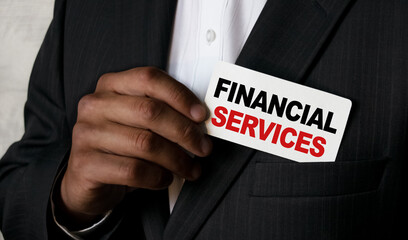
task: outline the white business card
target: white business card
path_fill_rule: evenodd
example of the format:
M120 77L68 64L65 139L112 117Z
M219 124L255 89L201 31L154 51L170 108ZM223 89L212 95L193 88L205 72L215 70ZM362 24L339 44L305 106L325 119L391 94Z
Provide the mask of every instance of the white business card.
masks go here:
M219 62L216 66L209 84L205 100L211 114L206 123L208 134L226 140L298 162L334 162L343 136L352 104L350 100L322 91L258 72L235 65L223 62Z

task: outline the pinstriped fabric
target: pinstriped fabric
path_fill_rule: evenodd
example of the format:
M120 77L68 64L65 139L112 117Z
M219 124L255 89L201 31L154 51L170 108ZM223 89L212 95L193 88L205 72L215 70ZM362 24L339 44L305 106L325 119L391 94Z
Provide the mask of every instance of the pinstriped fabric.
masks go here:
M252 162L242 174L226 195L222 202L220 203L197 235L196 239L285 239L367 239L374 236L369 224L373 223L372 218L374 214L375 205L373 200L378 193L377 191L362 193L323 197L319 196L254 196L249 194L252 189L252 184L256 177ZM290 187L289 181L280 183L282 188ZM270 165L276 163L273 158L269 157ZM261 157L256 155L254 159Z
M66 238L53 224L48 214L48 204L50 189L59 166L69 149L72 127L76 117L77 103L80 97L92 91L99 76L106 72L117 71L143 65L165 66L175 1L61 1L57 0L54 19L39 53L31 77L28 100L26 107L26 133L22 140L11 147L0 162L0 223L5 239L62 239ZM111 52L111 46L117 47Z
M408 67L407 31L404 26L408 21L402 17L408 6L400 1L395 2L383 1L358 1L352 5L342 22L328 39L327 45L321 50L310 72L302 82L310 86L350 98L353 102L352 112L340 151L335 164L324 164L300 165L263 153L257 153L197 234L197 239L371 239L397 239L396 230L404 226L402 217L406 210L401 193L405 190L401 174L406 168L407 150L407 95L408 83L406 79ZM327 1L321 1L323 6L328 9L331 5Z
M47 211L50 189L59 164L62 160L69 148L67 137L68 130L65 121L65 113L63 100L62 71L59 67L62 63L61 48L63 44L60 25L63 25L64 9L65 2L57 1L55 5L55 16L39 53L32 73L29 87L28 100L25 107L25 127L26 131L21 141L11 146L0 162L0 221L3 234L5 239L47 239Z
M407 157L408 97L408 31L406 27L408 20L408 3L403 0L350 0L350 4L342 0L301 1L297 0L269 0L238 60L238 64L304 84L351 99L353 107L336 163L321 163L306 166L219 140L215 140L215 152L208 158L202 159L205 175L198 181L184 186L169 222L159 206L167 206L165 201L153 201L157 195L147 191L140 195L130 196L125 217L114 236L138 235L140 216L147 239L316 239L320 240L367 239L396 239L405 223L397 221L407 207L401 194L407 189L402 175ZM70 144L58 147L51 144L69 142L69 133L75 121L77 101L85 94L92 92L98 78L102 73L123 70L137 66L152 65L164 68L166 64L175 1L151 0L88 1L68 0L64 21L59 17L57 29L65 27L63 33L51 30L43 50L40 54L34 71L32 97L28 104L27 139L11 148L1 163L0 216L6 239L46 239L46 231L54 239L64 239L46 225L46 210L49 191L55 170ZM61 52L49 50L62 33L64 41L64 61L60 62ZM15 171L17 167L24 170L25 181L21 181ZM52 148L54 153L35 158L33 153L49 152ZM51 81L63 69L63 86L60 80ZM4 191L11 184L17 190L11 194ZM26 200L31 198L38 209L33 210ZM142 197L145 205L132 205L140 203L137 197ZM40 164L30 164L33 159Z
M339 16L347 5L347 1L339 2L336 9L330 9L329 17L321 12L321 10L311 3L306 4L297 0L289 1L268 1L244 47L238 59L237 64L280 77L295 81L299 81L305 73L318 51L323 45L324 41L331 31ZM237 147L230 144L215 145L214 154L208 158L203 159L203 163L211 166L207 176L197 183L185 183L185 187L181 193L172 215L169 220L164 233L164 239L192 239L206 219L217 206L217 202L221 200L227 188L233 183L236 176L246 165L252 154L244 147Z
M172 0L160 1L156 0L134 1L129 0L113 1L100 1L96 4L86 1L72 1L68 4L66 21L71 23L67 25L65 40L66 60L64 75L66 87L66 97L69 126L72 128L76 120L77 103L81 97L93 91L100 76L105 73L121 71L140 66L155 66L165 70L169 48L169 43L176 2Z

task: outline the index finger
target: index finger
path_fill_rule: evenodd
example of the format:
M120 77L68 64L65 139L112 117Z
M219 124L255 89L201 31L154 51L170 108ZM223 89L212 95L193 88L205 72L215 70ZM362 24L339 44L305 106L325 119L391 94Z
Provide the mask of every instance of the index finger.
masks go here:
M203 103L186 87L163 71L153 67L141 67L121 72L104 74L99 80L96 88L96 92L111 91L118 94L136 96L146 96L160 100L166 103L177 111L196 122L201 122L205 120L207 115L207 111Z

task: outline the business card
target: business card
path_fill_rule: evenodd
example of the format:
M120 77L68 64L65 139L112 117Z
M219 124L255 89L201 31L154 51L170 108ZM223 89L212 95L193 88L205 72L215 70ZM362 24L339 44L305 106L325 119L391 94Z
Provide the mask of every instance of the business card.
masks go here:
M268 75L225 62L219 62L214 69L205 98L205 102L210 111L210 117L206 122L207 134L216 137L298 162L334 162L336 157L346 126L352 104L348 99L319 90Z

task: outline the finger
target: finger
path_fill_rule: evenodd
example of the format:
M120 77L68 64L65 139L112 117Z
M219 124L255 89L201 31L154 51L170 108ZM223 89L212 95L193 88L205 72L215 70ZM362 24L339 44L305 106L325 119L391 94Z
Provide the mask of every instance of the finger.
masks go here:
M181 177L191 180L195 180L200 176L201 170L199 163L190 158L179 146L148 130L129 127L112 123L106 125L102 128L94 128L85 124L79 123L75 126L75 137L82 140L74 143L80 146L87 145L83 142L91 143L91 148L105 152L128 157L140 158L154 163L167 169ZM82 136L77 136L79 131Z
M188 151L199 156L207 156L211 151L212 145L210 139L204 134L203 130L199 125L182 115L166 104L157 100L145 97L121 95L112 95L104 95L103 97L89 96L90 100L86 101L93 101L92 107L85 108L80 106L79 111L79 121L92 121L96 121L104 119L124 125L148 129L181 146Z
M109 154L96 151L84 153L76 152L75 161L70 161L68 167L76 171L82 171L87 179L91 181L103 184L120 185L136 188L157 189L162 189L168 187L171 183L173 179L173 176L171 172L153 163L144 161L139 159Z
M166 73L156 68L150 67L143 67L141 68L135 68L127 71L116 73L111 73L103 75L99 80L97 85L96 92L112 91L123 95L142 96L146 96L166 102L170 106L187 117L197 122L203 122L207 116L207 110L204 105L189 89L179 82L172 78Z

